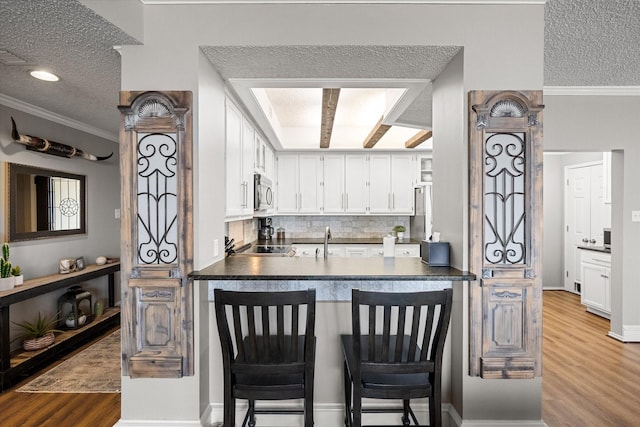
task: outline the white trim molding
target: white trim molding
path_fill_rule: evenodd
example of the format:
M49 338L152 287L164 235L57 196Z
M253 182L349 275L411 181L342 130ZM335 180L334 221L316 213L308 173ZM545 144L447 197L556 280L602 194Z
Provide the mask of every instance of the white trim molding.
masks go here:
M543 96L551 95L576 96L640 96L640 86L543 86Z
M610 331L607 335L619 341L624 342L640 342L640 325L623 325L622 331L622 335Z
M163 5L212 4L424 4L447 5L544 5L547 0L140 0L142 4L151 5Z
M201 421L175 420L132 420L120 419L113 427L200 427L208 424L202 424Z
M38 117L47 120L75 129L84 132L88 133L113 142L119 142L119 138L117 134L113 134L82 122L61 115L31 104L22 101L0 93L0 104Z

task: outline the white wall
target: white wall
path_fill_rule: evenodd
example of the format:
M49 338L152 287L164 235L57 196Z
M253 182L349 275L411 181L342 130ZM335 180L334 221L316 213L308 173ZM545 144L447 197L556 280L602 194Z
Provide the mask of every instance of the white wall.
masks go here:
M4 195L8 194L5 170L8 162L62 171L86 176L87 192L87 234L10 243L10 259L13 265L20 265L26 279L57 273L59 258L84 256L86 264L94 264L97 256L119 257L119 236L120 220L115 218L114 211L120 207L119 157L117 144L89 134L5 106L0 104L0 169L0 192ZM96 155L114 154L112 158L101 162L92 162L77 157L70 159L26 150L25 146L12 142L10 117L14 117L19 132L41 137L80 148ZM44 314L57 313L57 298L67 290L63 289L10 306L11 321L31 320L40 311ZM107 276L89 282L84 288L92 292L94 301L97 297L107 302ZM0 198L0 241L6 241L8 200L8 196ZM19 346L20 342L15 342L13 346Z

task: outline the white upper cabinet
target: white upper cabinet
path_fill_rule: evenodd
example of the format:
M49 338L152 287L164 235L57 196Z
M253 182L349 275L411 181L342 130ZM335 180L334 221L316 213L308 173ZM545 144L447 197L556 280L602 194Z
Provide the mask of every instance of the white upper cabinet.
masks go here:
M320 185L321 181L321 164L319 155L290 155L284 154L277 157L277 189L276 193L278 213L321 213L321 205L320 201L321 197Z
M345 202L346 198L345 185L345 156L340 153L335 155L323 155L323 183L322 187L323 191L323 211L326 213L341 213L345 212Z
M311 155L299 155L299 170L298 174L299 188L299 212L304 213L320 213L322 205L321 201L322 197L321 187L322 175L322 169L319 155L309 154Z
M392 211L391 198L391 155L385 154L373 154L369 156L369 213L387 213Z
M414 214L413 190L416 180L414 155L393 154L279 154L277 162L277 188L278 213L335 214Z
M277 204L276 208L279 213L298 213L298 155L286 155L282 154L277 157L277 165L276 196Z
M227 217L251 217L253 213L253 192L254 144L255 132L252 126L243 116L241 112L228 98L226 104L226 129L225 133L226 163L226 175L227 179L226 190L226 208L225 213Z
M418 172L417 183L421 185L430 184L432 181L432 165L433 163L432 154L420 154L417 156Z
M368 201L368 194L367 187L369 172L365 155L355 154L345 154L345 199L344 212L354 214L362 214L366 213Z
M414 169L414 158L410 155L391 155L391 212L401 214L413 214L414 210L413 189L414 177L413 173Z

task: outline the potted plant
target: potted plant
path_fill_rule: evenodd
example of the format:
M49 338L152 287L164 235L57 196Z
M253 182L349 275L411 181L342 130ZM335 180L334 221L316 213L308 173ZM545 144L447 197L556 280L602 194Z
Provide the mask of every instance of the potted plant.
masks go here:
M5 242L2 246L2 258L0 258L0 291L5 291L14 288L15 280L11 273L11 264L9 260L10 253L9 248L9 244Z
M24 277L20 266L17 265L11 269L11 274L14 278L14 285L17 286L22 285L24 280Z
M402 225L396 225L393 229L393 231L395 231L398 238L399 239L403 239L404 237L404 232L406 231L406 227Z
M21 329L21 333L12 341L23 339L23 349L29 351L38 350L49 346L55 342L55 332L62 332L54 328L57 322L57 315L45 316L43 317L39 311L37 320L34 322L25 321L19 322L12 322Z

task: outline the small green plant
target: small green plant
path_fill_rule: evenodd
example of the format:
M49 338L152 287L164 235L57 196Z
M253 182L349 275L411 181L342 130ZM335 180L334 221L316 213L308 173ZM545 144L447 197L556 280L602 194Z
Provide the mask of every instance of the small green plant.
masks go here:
M12 340L13 341L20 339L30 339L39 338L50 332L62 332L62 331L55 329L58 319L58 314L43 317L39 311L37 320L34 322L25 321L19 322L11 322L20 328L21 333Z
M6 278L11 277L11 269L12 267L9 261L10 252L9 248L9 244L5 242L2 246L2 258L0 258L0 278Z
M398 232L404 232L406 231L406 227L402 225L396 225L395 227L394 225L393 231Z
M18 276L22 275L22 271L20 266L17 265L11 269L11 275L14 276Z

